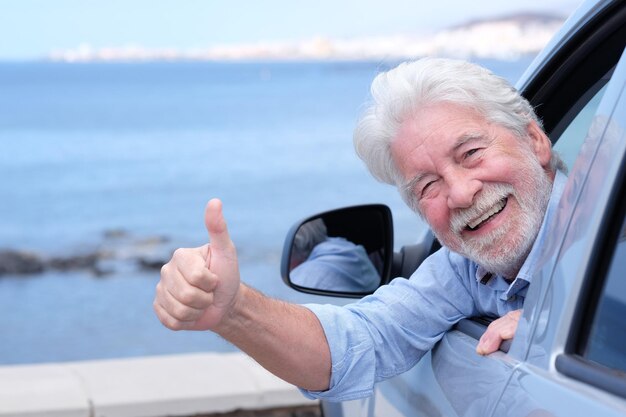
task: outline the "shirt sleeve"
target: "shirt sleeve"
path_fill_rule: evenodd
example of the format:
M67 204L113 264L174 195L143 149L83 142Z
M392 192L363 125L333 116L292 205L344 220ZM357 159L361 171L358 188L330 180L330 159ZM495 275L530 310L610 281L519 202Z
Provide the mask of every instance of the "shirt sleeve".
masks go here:
M299 265L290 272L292 282L303 287L316 288L336 291L359 292L371 292L379 286L381 281L380 275L369 258L363 246L355 244L342 238L330 238L315 247L306 261Z
M454 264L455 257L444 247L425 261L410 279L398 278L357 302L343 307L330 305L306 305L320 320L330 347L332 363L330 387L327 391L320 392L302 390L307 397L339 401L347 401L372 395L375 383L407 371L417 363L452 326L462 318L474 315L475 308L468 286L469 270Z

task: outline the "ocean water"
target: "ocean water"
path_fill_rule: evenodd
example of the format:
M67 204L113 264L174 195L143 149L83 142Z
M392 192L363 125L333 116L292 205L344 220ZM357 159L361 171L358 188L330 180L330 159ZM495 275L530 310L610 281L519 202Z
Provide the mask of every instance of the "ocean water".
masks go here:
M88 271L52 272L28 276L0 276L0 364L35 363L190 352L234 350L228 343L208 332L172 332L162 327L152 312L152 301L159 271L141 270L133 259L137 254L165 260L176 247L198 246L207 242L202 215L207 199L221 197L233 240L238 247L243 280L267 294L297 302L328 302L324 298L302 295L286 287L278 276L284 235L292 224L302 218L321 211L353 204L385 203L393 209L396 247L414 242L424 231L424 225L404 206L394 189L372 180L352 150L352 128L368 96L369 84L377 72L393 64L374 62L286 63L180 63L72 64L30 62L0 64L0 248L31 251L45 258L89 253L103 248L115 254L101 277ZM530 62L528 58L513 62L483 61L484 65L514 82Z

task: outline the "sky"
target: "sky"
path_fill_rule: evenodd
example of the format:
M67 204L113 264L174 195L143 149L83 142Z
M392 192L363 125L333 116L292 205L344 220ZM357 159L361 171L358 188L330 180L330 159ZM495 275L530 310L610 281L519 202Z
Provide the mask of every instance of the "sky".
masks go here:
M50 51L75 48L84 43L96 48L135 45L151 48L189 49L265 41L298 41L316 37L341 38L408 33L423 34L478 18L499 16L522 11L541 11L567 16L580 4L581 0L455 0L318 0L314 1L278 0L70 0L0 0L0 60L21 60L45 57Z

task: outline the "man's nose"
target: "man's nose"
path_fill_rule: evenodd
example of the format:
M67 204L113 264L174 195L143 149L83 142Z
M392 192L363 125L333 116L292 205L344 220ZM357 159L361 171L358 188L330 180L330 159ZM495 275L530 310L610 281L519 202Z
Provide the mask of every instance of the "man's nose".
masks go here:
M449 189L447 201L450 209L466 208L471 206L477 193L482 189L482 182L479 180L471 178L461 175L457 175L450 179L448 183L448 189Z

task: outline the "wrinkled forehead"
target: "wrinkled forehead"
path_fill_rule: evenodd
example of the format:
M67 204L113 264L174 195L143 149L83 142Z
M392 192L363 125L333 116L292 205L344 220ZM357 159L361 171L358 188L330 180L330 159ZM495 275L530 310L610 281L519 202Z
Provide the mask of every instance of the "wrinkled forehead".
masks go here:
M451 155L457 148L470 141L487 135L492 126L483 115L471 108L449 103L439 103L435 105L423 106L406 115L400 124L390 144L392 156L400 174L406 179L407 175L414 176L417 170L427 171L429 167L441 158Z

